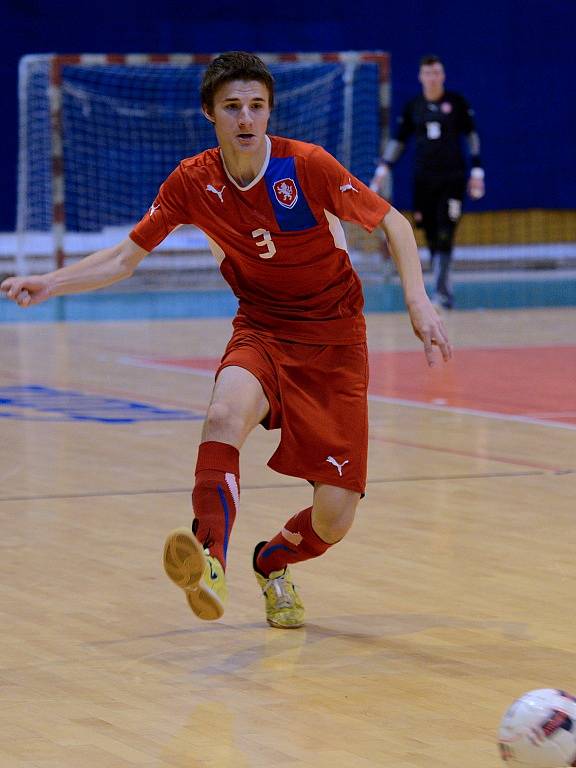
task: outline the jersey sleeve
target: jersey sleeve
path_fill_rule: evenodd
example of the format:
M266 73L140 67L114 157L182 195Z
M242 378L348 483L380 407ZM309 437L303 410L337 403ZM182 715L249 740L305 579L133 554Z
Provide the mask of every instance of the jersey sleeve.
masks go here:
M397 119L394 137L398 142L405 144L414 132L415 130L415 125L413 115L413 101L409 101L405 105L404 109Z
M370 232L378 225L391 208L389 203L370 189L354 176L331 155L320 147L315 147L314 151L306 158L304 169L308 194L327 210L342 220L354 222Z
M459 95L458 98L458 108L460 120L460 127L461 131L464 135L468 135L476 130L474 118L474 111L465 98Z
M178 166L167 178L161 186L157 196L147 212L128 235L139 246L150 252L160 243L177 227L186 223L192 223L187 212L187 199L185 181L182 167Z

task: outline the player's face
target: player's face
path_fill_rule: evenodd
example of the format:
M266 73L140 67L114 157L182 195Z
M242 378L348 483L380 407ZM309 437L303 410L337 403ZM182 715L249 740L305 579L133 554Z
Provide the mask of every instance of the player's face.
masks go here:
M438 63L427 65L420 66L419 76L419 80L423 87L424 91L436 93L442 92L445 79L445 72L442 64Z
M238 80L225 83L215 92L213 111L207 116L213 120L220 147L244 154L256 153L263 145L270 115L269 98L268 90L264 84L258 81L244 81Z

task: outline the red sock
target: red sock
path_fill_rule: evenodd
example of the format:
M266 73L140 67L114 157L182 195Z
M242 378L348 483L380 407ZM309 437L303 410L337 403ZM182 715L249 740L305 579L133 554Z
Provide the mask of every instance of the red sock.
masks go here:
M238 508L239 502L239 451L232 445L214 441L203 442L199 447L196 469L195 485L192 494L192 501L195 518L193 522L193 531L196 537L225 568L228 543Z
M289 564L302 561L320 556L332 545L322 540L314 530L312 526L312 508L310 507L292 517L281 531L260 549L256 558L256 569L268 577L272 572L281 571Z

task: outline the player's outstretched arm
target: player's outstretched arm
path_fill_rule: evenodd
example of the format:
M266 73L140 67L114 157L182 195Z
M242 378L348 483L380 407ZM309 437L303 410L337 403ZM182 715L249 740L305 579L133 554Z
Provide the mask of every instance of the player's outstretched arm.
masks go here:
M384 183L390 177L390 166L398 160L404 151L404 142L396 139L392 139L387 143L383 157L379 162L369 186L371 190L379 193Z
M95 252L76 263L45 274L8 278L1 283L0 289L10 299L23 308L38 304L53 296L90 291L107 286L131 276L135 268L148 252L134 243L129 237L119 244Z
M410 223L399 211L392 207L380 224L388 239L389 248L399 273L404 291L404 295L413 329L418 338L423 342L426 359L429 366L434 366L433 345L439 346L444 362L451 358L452 352L444 324L426 294L420 261L416 243Z
M390 170L388 165L384 162L380 162L377 166L369 185L371 190L377 193L379 193L385 181L390 175Z

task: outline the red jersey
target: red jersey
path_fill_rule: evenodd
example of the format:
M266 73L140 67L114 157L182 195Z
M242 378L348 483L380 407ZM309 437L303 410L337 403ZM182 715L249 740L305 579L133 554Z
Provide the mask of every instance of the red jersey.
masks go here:
M319 344L354 344L365 340L365 322L362 314L363 298L360 280L350 262L341 220L355 222L372 232L390 209L390 205L370 190L321 147L299 141L266 136L267 154L261 171L251 183L241 188L229 173L219 148L214 148L182 161L162 185L154 203L130 234L132 241L150 252L176 227L183 224L195 225L205 233L222 274L239 300L239 309L233 324L237 328L249 327L280 339Z

